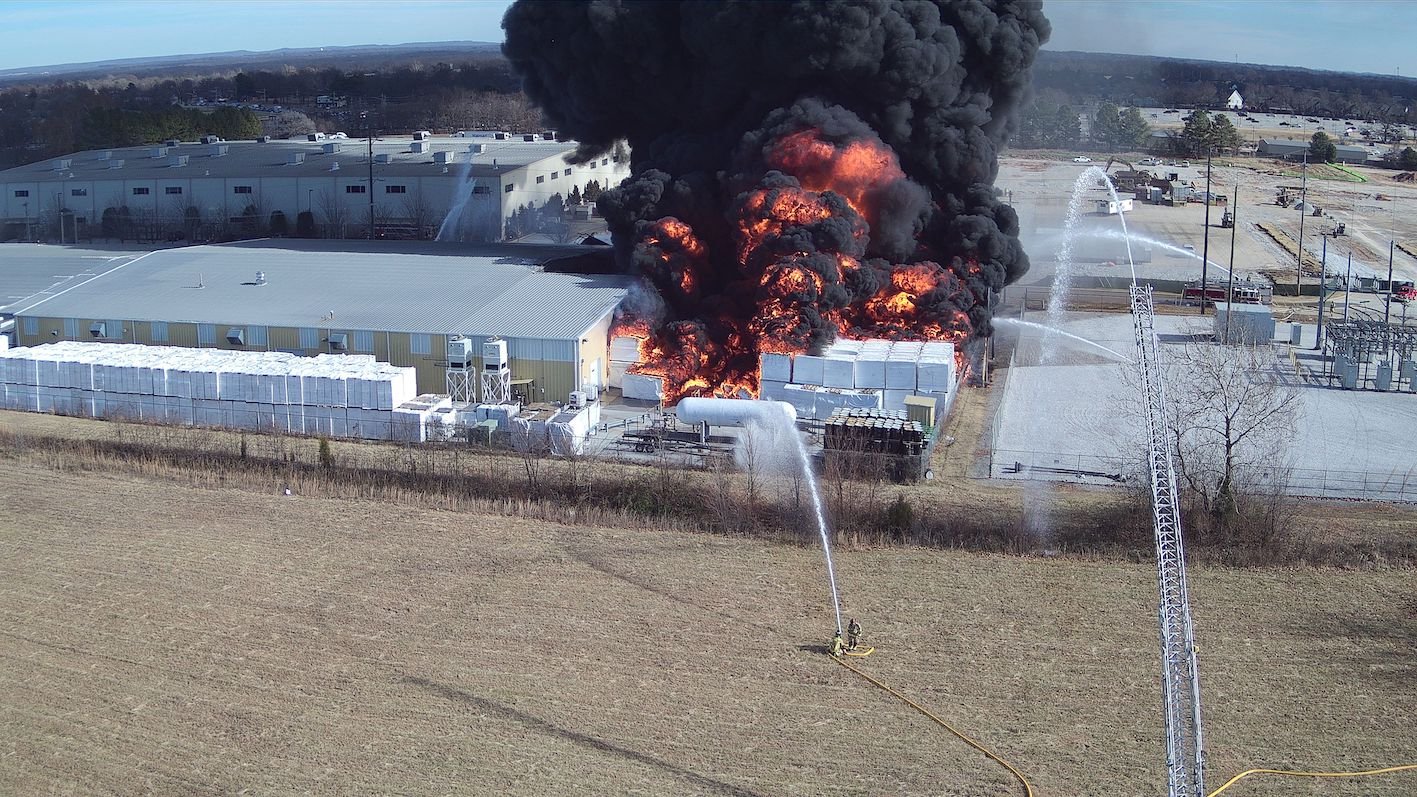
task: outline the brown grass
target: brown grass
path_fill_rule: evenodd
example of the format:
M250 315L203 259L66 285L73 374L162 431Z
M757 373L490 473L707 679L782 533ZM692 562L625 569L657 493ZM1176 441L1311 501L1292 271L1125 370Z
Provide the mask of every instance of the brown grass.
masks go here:
M598 794L1015 794L1004 771L826 659L818 650L832 623L819 553L747 539L548 523L379 502L192 486L125 473L84 473L11 460L0 469L0 741L0 793L37 793ZM877 652L864 666L984 741L1029 774L1040 796L1163 792L1152 569L1145 565L901 549L842 551L836 561L848 612L860 617ZM1250 765L1344 768L1406 762L1416 745L1414 571L1250 570L1198 568L1192 572L1213 779ZM1359 782L1254 784L1227 794L1400 795L1417 789L1411 774Z

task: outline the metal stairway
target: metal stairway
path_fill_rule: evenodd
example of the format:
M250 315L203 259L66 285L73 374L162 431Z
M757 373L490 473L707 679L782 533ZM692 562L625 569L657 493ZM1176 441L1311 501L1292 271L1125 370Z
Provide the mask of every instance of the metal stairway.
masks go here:
M1168 414L1164 384L1160 372L1153 318L1154 305L1150 286L1131 285L1130 299L1146 413L1149 476L1152 491L1159 601L1159 627L1165 712L1168 780L1168 797L1205 797L1203 734L1195 641L1189 601L1178 496L1171 450L1174 435Z

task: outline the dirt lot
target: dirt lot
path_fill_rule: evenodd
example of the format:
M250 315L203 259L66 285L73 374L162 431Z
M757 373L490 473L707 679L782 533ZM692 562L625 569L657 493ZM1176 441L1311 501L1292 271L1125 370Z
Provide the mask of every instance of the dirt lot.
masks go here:
M374 503L179 486L123 474L62 472L11 458L0 473L0 793L762 794L906 794L993 795L1018 793L1001 769L817 652L832 623L819 553L739 539L542 524ZM1152 572L1146 565L895 549L842 552L837 561L846 604L881 651L865 665L1014 761L1044 795L1160 793L1163 789ZM1345 768L1410 762L1417 747L1417 612L1413 571L1243 571L1197 568L1193 577L1213 781L1249 765ZM1410 773L1359 782L1284 782L1283 793L1305 795L1411 795L1417 782ZM1235 787L1229 795L1275 794L1271 781Z

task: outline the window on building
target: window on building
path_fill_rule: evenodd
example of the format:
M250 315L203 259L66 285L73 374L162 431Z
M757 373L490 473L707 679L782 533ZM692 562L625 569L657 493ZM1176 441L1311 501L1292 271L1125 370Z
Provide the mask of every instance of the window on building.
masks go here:
M555 180L558 178L559 174L558 172L552 172L550 175L550 179Z
M73 188L70 192L72 197L84 197L88 195L88 188Z
M600 165L603 167L608 166L609 160L608 158L603 158Z
M24 198L29 196L29 190L14 190L14 198Z
M267 327L263 326L250 326L246 328L247 342L249 346L257 346L264 347L268 345Z
M151 192L148 187L133 187L132 190L132 195L137 196L142 196L147 195Z
M489 195L491 191L490 186L484 185L475 185L472 192L475 195Z
M348 185L344 188L347 194L362 194L366 192L366 186L361 184L357 185Z
M406 185L386 185L385 188L387 194L406 194Z
M541 184L545 182L545 175L540 175L536 177L536 183Z
M431 335L415 333L410 335L410 350L413 355L431 355Z
M233 194L253 194L252 186L246 185L247 186L239 185L233 187Z
M373 331L365 330L355 330L353 337L353 350L359 352L374 352L374 335Z
M504 186L504 193L512 193L514 189L514 185L509 183Z
M319 331L314 328L301 328L299 331L299 340L301 349L307 350L320 348L320 338Z
M23 326L24 334L28 336L33 336L38 335L38 318L34 317L23 317Z
M183 194L183 188L179 186L169 186L165 188L165 195L179 195Z
M199 346L208 346L213 345L216 337L215 325L211 324L197 324L197 337Z
M566 168L564 171L564 175L569 177L572 173L572 168Z
M150 334L151 340L155 343L163 343L168 342L168 326L167 322L155 321L150 324Z

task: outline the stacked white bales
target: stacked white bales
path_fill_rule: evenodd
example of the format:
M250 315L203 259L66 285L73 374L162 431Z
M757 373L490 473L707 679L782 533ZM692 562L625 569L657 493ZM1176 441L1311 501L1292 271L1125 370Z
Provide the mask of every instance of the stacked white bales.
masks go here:
M836 408L902 410L906 397L917 395L939 398L954 391L957 378L954 344L941 341L839 340L820 355L763 354L760 359L760 398L789 402L801 418L828 418Z
M393 432L393 408L416 395L416 371L379 362L371 355L324 355L306 357L285 353L66 341L0 352L0 406L9 409L179 424L369 439L389 439Z

